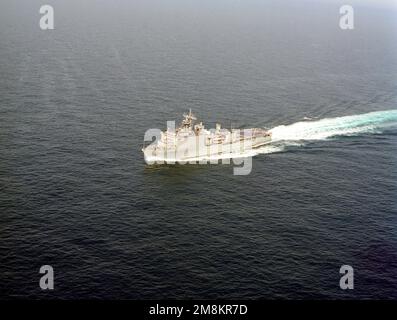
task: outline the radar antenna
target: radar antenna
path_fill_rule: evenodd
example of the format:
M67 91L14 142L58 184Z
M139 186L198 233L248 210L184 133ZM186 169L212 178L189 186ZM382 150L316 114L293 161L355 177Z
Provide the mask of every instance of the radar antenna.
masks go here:
M190 108L188 114L185 113L183 114L184 118L182 121L182 127L186 128L191 129L193 124L194 120L198 120L197 119L192 112Z

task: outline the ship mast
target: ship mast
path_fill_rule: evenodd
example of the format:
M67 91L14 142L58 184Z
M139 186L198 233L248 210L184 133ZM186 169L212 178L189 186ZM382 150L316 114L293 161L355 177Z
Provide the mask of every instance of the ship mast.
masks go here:
M183 128L192 129L193 124L194 120L198 120L197 119L193 114L190 108L188 114L183 114L184 118L182 121L181 127Z

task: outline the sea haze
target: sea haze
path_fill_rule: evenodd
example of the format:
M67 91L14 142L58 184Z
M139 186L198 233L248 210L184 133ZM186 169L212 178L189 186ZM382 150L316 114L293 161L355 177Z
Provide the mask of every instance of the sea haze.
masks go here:
M41 1L3 0L0 5L0 298L70 299L75 298L129 299L196 298L302 299L343 298L397 298L397 170L396 166L397 140L396 116L397 102L397 11L390 1L354 1L354 30L340 30L339 23L341 1L228 1L224 0L116 1L46 1L55 9L55 30L42 31L39 27ZM273 152L264 152L253 158L252 173L246 176L233 176L233 165L145 166L141 149L145 131L150 128L165 128L167 119L181 121L181 115L190 108L210 129L218 122L235 127L260 126L270 128L290 140ZM333 134L318 135L317 123L308 124L301 135L290 134L305 117L318 121L330 117ZM39 267L47 264L53 266L55 274L55 291L42 291L39 286ZM339 288L340 267L346 264L354 267L354 289L344 291ZM346 116L360 116L352 119L366 125L365 130L346 130ZM379 111L376 122L361 115ZM308 133L308 129L317 131L315 138Z

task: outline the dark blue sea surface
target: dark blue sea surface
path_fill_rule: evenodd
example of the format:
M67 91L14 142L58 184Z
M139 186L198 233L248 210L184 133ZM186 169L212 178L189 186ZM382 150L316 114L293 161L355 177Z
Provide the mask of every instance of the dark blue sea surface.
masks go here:
M161 1L47 1L55 9L55 30L42 31L39 27L41 1L3 0L0 5L0 298L70 299L74 298L131 299L193 298L304 299L368 298L397 299L397 129L394 125L352 134L286 144L280 152L260 154L253 158L252 173L244 176L233 175L233 165L146 166L141 151L144 133L149 128L165 128L167 120L181 120L181 114L190 108L210 129L218 122L236 127L289 125L308 117L318 120L397 109L397 9L375 1L355 2L355 30L340 30L339 25L339 1L183 1L179 0ZM55 290L43 292L39 286L39 267L47 264L54 267ZM354 289L344 291L339 286L341 265L351 265L354 269Z

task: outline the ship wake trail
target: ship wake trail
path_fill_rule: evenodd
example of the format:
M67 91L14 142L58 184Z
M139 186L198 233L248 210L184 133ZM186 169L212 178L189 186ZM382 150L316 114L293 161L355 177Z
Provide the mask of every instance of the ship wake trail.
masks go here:
M397 110L388 110L368 113L364 114L323 119L314 121L302 121L294 123L290 125L283 125L275 127L270 130L272 134L272 144L258 149L256 153L270 153L283 151L286 146L299 145L307 141L323 140L340 136L353 136L363 134L380 133L397 128Z

